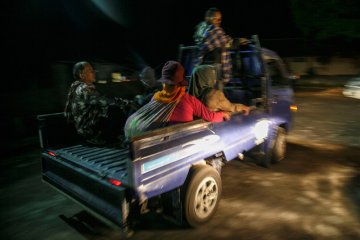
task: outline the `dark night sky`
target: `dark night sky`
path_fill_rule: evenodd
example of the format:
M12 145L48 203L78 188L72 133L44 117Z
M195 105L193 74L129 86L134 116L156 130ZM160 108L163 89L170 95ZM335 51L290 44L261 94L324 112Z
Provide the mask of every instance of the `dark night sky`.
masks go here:
M193 45L192 37L195 25L203 20L205 11L211 7L218 7L223 12L223 21L222 25L226 33L234 37L248 37L252 34L258 34L261 39L298 38L299 34L294 26L288 0L255 0L247 1L203 0L165 0L159 1L137 0L63 0L59 1L39 0L15 0L8 3L3 9L2 17L5 53L6 65L3 75L11 77L12 81L7 81L0 91L4 93L14 91L50 87L55 83L52 76L54 63L61 62L73 63L78 61L85 60L91 62L113 62L134 69L142 69L146 64L159 71L163 63L171 59L177 59L179 44ZM16 78L12 77L15 70Z
M91 62L108 62L139 70L147 64L158 71L164 62L177 58L179 44L193 45L192 37L195 25L203 20L205 11L211 7L218 7L223 13L222 25L226 33L234 37L248 37L253 34L258 34L263 46L276 51L282 56L294 53L298 48L298 53L303 54L301 47L295 42L303 37L295 26L290 8L290 0L164 0L160 1L152 0L12 0L2 4L0 17L2 25L1 29L3 50L2 83L0 90L0 101L4 103L0 109L4 114L0 115L0 131L8 134L8 138L3 137L6 143L11 138L15 143L18 136L36 134L36 115L57 111L62 111L68 86L72 80L71 69L73 63L83 60ZM284 41L275 41L274 39L287 39Z
M253 0L249 1L221 0L167 0L161 1L133 0L13 0L3 4L0 15L3 46L2 56L4 60L0 93L0 101L4 103L0 109L4 114L0 116L0 131L6 134L0 141L0 145L16 143L21 136L35 136L37 131L36 115L58 111L62 111L69 82L72 82L71 69L73 63L83 60L94 62L109 62L139 69L145 65L158 69L165 61L177 58L179 44L193 45L192 35L195 25L202 21L205 11L210 7L218 7L223 13L223 29L233 37L246 37L252 34L258 34L261 39L299 37L293 23L287 0Z
M121 63L122 62L135 61L139 64L147 64L154 67L170 59L176 59L179 43L192 44L193 27L203 19L204 11L210 7L218 7L223 13L223 27L228 34L237 37L253 34L259 34L260 38L279 38L296 37L296 32L291 17L287 0L218 1L205 0L157 1L115 0L64 0L60 1L38 0L26 1L13 1L3 16L5 24L6 45L11 51L6 61L12 65L21 66L25 71L20 72L21 78L32 74L36 77L41 77L41 72L34 70L46 68L47 64L56 61L76 61L84 59L96 61L101 60Z

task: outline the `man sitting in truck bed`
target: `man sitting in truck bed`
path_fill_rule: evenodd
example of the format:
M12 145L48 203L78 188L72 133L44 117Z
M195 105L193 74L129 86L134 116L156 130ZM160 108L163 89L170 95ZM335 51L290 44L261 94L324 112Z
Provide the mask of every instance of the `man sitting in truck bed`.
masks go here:
M162 77L158 80L163 83L163 89L155 93L151 101L130 116L126 122L124 130L126 139L129 139L146 131L165 126L170 123L174 123L189 122L193 120L195 116L211 122L219 122L230 119L229 113L225 112L214 112L210 111L196 98L185 92L187 82L184 78L184 68L179 62L173 61L168 61L164 66L162 70Z
M77 131L87 142L95 144L103 144L107 141L115 140L118 135L122 134L122 128L123 124L126 120L127 116L124 109L130 105L130 101L119 99L111 99L104 96L100 96L93 83L95 82L95 73L90 63L83 61L75 64L73 68L73 76L75 80L71 85L68 94L65 109L65 115L68 121L74 124Z

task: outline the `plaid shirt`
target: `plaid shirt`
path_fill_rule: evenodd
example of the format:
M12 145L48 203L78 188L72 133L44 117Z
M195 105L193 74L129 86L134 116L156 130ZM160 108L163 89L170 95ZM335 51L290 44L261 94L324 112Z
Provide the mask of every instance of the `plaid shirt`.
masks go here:
M69 122L73 122L79 134L85 137L95 136L100 133L95 130L101 117L108 117L108 110L111 100L107 98L101 96L93 84L89 85L80 81L76 81L72 83L69 91L65 109L65 115Z
M208 25L206 31L200 28L199 27L198 31L204 31L203 40L200 44L199 57L199 63L202 63L204 57L207 53L212 51L216 48L221 48L221 66L222 80L227 83L231 77L231 72L232 68L231 57L228 47L232 43L232 38L225 33L221 27L217 27L213 25Z

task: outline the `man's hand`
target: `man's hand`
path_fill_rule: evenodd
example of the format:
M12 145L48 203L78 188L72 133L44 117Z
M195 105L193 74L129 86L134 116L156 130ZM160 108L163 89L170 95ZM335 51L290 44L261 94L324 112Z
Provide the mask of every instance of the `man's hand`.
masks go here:
M223 117L225 121L227 121L231 119L231 113L229 112L221 112L223 113Z
M252 109L253 108L243 105L242 110L243 115L245 115L245 116L249 115L249 114Z
M242 104L236 104L235 108L235 112L239 112L244 113L242 114L246 116L249 115L250 111L254 109L253 108Z

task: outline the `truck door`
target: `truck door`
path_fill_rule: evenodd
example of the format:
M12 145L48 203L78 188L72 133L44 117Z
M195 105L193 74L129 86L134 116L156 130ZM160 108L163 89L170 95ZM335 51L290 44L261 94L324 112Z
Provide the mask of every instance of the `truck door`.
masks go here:
M291 123L292 118L291 114L290 107L293 103L293 95L294 95L290 80L289 75L281 59L269 59L266 61L268 74L270 79L269 99L269 103L272 115L279 117L284 119L284 122L288 122Z

